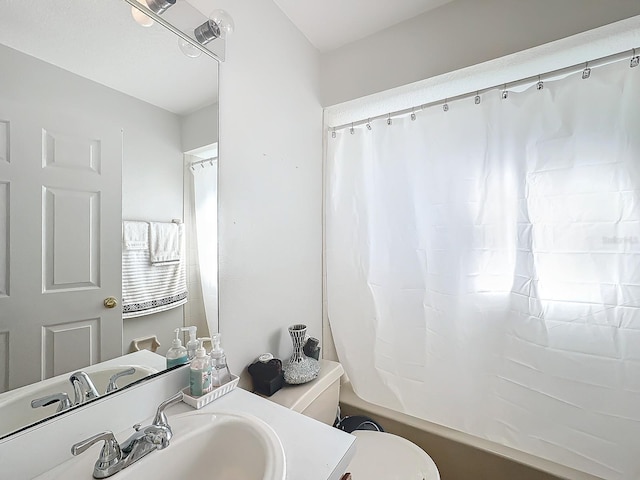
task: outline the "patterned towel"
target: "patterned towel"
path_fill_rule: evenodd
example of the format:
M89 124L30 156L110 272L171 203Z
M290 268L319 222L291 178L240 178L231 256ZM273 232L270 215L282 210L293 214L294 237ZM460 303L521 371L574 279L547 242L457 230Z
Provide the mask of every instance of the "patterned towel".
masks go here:
M125 237L123 234L122 265L123 269L122 288L123 318L131 318L164 311L187 303L186 271L184 257L184 242L181 237L179 261L165 264L152 264L150 260L149 242L143 250L136 243L134 248L127 248ZM126 223L143 223L149 228L148 222L126 222L122 232L126 232Z

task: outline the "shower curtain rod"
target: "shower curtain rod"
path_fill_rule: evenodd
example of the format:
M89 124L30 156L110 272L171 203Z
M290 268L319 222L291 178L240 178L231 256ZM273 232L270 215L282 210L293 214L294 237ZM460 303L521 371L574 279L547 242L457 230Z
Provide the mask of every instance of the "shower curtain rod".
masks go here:
M441 105L448 111L448 103L469 98L475 98L476 103L480 103L480 96L494 90L502 90L503 98L507 98L510 89L538 83L542 89L544 81L560 76L565 76L582 71L584 78L589 78L591 67L598 67L630 58L630 67L638 67L640 63L640 47L637 47L589 61L550 71L537 75L524 78L511 82L504 83L443 99L399 110L328 128L334 138L336 130L351 129L357 126L367 125L370 130L370 121L388 118L388 122L393 118L409 114L414 114L418 111L431 107Z
M204 168L204 163L210 163L213 167L213 163L217 160L217 157L211 157L211 158L196 160L189 163L189 167L193 169L195 166L200 165Z

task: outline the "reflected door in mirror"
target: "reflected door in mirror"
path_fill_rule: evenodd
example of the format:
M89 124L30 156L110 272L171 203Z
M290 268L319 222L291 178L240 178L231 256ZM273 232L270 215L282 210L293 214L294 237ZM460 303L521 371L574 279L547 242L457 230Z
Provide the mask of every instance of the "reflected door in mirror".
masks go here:
M0 275L5 277L5 290L0 298L0 343L6 346L1 349L0 390L11 389L83 367L121 354L122 326L121 308L104 308L104 298L111 296L119 298L121 286L120 246L121 230L121 183L122 137L120 126L99 121L89 105L69 105L67 109L37 101L37 95L16 94L15 89L10 95L0 90L0 116L5 154L0 156L1 216L0 235L9 235L8 247L0 256ZM3 53L3 61L21 61ZM39 79L41 89L48 89L47 81Z

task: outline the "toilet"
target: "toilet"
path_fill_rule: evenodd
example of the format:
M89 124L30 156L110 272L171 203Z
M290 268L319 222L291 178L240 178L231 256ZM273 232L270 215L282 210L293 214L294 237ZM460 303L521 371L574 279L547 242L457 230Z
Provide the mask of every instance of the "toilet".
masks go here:
M439 472L431 457L415 444L401 437L389 433L367 430L356 430L352 434L356 436L356 452L346 471L350 473L352 480L440 480ZM286 386L268 398L277 403L329 425L333 425L338 407L340 386L340 378L344 371L339 363L321 360L321 370L317 379L302 385Z

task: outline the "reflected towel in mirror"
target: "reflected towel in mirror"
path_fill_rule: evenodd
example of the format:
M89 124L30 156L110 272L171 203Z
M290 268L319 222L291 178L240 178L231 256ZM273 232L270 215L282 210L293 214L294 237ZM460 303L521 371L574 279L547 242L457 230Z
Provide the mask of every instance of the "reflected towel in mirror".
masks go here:
M149 239L150 261L153 264L179 263L181 256L181 248L184 226L173 222L165 223L151 222L149 225Z
M143 250L149 247L149 222L131 221L123 221L123 248L129 250Z
M178 261L168 262L153 265L150 260L149 241L143 249L127 248L125 238L123 235L122 264L122 288L123 318L131 318L164 311L187 303L186 271L182 253L184 248L184 243L180 234L179 238ZM128 223L140 223L145 225L146 229L150 230L148 222L124 222Z

